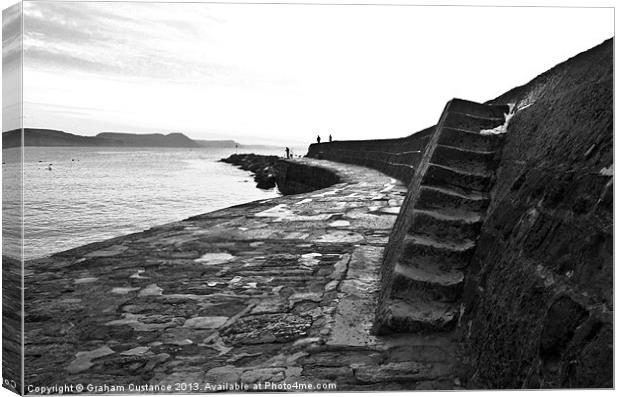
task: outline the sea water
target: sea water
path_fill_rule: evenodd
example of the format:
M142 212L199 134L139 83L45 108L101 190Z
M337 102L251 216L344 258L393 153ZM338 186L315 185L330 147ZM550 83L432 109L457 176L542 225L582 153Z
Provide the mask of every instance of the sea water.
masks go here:
M235 149L185 148L94 148L68 147L26 147L24 151L23 175L24 227L24 257L28 259L40 257L93 242L144 230L154 226L184 219L188 217L247 202L279 196L277 189L265 190L258 189L250 173L217 160L235 153ZM18 225L19 189L5 189L10 184L17 186L19 149L4 149L3 154L3 218L4 225ZM282 155L280 148L250 148L239 151L261 154ZM4 247L20 245L14 241ZM16 252L3 252L14 257ZM12 238L4 234L3 239Z

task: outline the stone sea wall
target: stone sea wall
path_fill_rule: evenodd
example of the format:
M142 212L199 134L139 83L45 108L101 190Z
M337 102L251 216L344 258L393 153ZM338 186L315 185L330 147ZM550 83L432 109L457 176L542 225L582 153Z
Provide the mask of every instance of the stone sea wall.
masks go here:
M364 166L378 170L407 184L411 180L435 127L433 126L404 138L371 140L347 141L336 141L310 145L307 156L313 158L322 159Z
M613 387L613 39L571 59L543 74L524 86L509 91L491 103L516 103L517 110L510 121L490 205L466 283L465 292L467 302L461 322L471 378L469 387L500 388L593 387Z
M340 177L331 169L318 166L309 166L303 163L286 161L281 159L274 164L274 169L277 187L280 192L285 195L305 193L325 188L340 182Z

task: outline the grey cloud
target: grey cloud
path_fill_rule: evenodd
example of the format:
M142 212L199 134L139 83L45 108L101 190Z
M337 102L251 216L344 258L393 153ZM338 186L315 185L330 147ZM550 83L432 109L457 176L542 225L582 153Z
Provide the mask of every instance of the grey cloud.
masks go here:
M185 59L183 53L161 49L157 46L158 42L168 43L194 41L198 43L208 39L203 20L218 24L224 21L209 17L210 9L200 5L117 3L88 3L36 2L25 5L25 27L27 32L24 43L24 63L28 69L46 71L77 71L105 75L116 75L143 79L148 78L186 84L203 83L211 81L226 85L245 86L253 84L251 72L242 67L195 58ZM183 20L183 15L194 15L188 20ZM184 12L177 14L182 6Z
M24 51L24 61L27 66L41 64L45 64L47 68L52 68L58 70L77 69L90 72L120 72L123 70L111 64L107 64L61 52L52 51L42 48L26 48Z
M164 26L175 29L179 34L192 35L197 34L197 29L181 19L163 18L155 20L148 20L141 15L141 10L146 11L154 7L174 6L174 4L156 3L131 3L131 13L123 12L127 4L95 3L87 3L37 2L29 4L25 11L25 31L36 35L45 34L51 40L62 40L81 41L91 44L118 39L121 32L130 33L139 33L146 25ZM215 21L222 22L217 18L209 18ZM208 18L207 14L201 13Z
M21 45L17 45L10 48L10 50L5 47L3 48L2 61L3 69L6 71L14 69L21 67L22 56Z
M116 20L120 22L130 22L136 19L128 17L109 11L114 5L110 3L58 2L32 2L26 4L24 13L26 18L46 18L61 19L67 21L75 22L79 24L99 24L106 19ZM41 17L36 14L41 13Z
M24 23L25 27L24 31L26 40L33 38L56 43L69 42L76 44L94 45L102 41L109 40L113 38L103 30L91 25L75 21L70 24L66 23L57 18L39 18L26 16Z
M102 73L119 73L144 77L167 78L189 78L199 73L220 73L227 68L222 65L210 65L184 64L177 56L146 45L142 39L146 38L153 42L160 40L187 40L197 37L198 31L196 27L178 18L166 17L164 12L151 20L144 16L155 7L174 6L170 4L142 4L138 3L118 4L37 2L28 4L25 8L25 54L27 67L38 69L68 69ZM200 8L201 18L206 9ZM165 11L166 7L157 9Z
M216 76L229 75L231 67L224 65L206 63L193 65L186 64L175 58L153 50L132 54L119 63L114 57L101 57L85 54L72 54L52 48L30 46L24 49L24 63L30 68L37 69L37 65L43 65L46 70L76 70L101 74L121 74L127 76L137 76L147 78L169 79L176 81L188 81Z
M3 41L7 36L19 34L21 30L21 4L17 4L2 11L2 25Z
M2 63L5 70L13 69L19 67L20 63L22 47L22 41L21 34L22 30L21 26L21 10L22 12L21 4L17 4L4 10L2 14L2 32L3 36L2 45Z

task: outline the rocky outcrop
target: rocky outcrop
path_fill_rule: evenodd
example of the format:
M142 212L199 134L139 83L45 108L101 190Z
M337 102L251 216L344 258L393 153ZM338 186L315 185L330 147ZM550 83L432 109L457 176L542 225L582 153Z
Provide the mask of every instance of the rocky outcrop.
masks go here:
M274 166L280 157L276 156L268 156L252 154L234 154L220 161L238 166L242 169L252 172L254 175L254 179L257 184L257 187L263 189L273 189L276 185L276 176Z
M470 387L492 388L613 387L613 40L608 41L557 66L523 86L508 92L490 103L515 103L515 113L510 121L486 220L471 263L465 289L466 303L464 315L461 319L466 362L469 368Z
M270 189L277 186L279 192L286 195L305 193L325 188L340 182L340 177L330 168L314 164L310 165L306 162L287 161L276 156L270 156L251 154L234 154L220 161L239 166L240 168L254 173L254 179L257 183L257 187L265 189Z

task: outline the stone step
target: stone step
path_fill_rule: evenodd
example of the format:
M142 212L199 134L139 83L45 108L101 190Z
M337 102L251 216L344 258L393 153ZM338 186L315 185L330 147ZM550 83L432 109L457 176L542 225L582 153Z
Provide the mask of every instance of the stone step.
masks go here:
M410 234L404 237L403 246L403 252L401 256L401 262L409 264L414 264L421 260L427 261L431 263L443 266L444 269L449 268L461 269L467 266L475 248L475 241L466 239L462 241L444 240L434 237L416 234L412 235Z
M490 200L488 194L456 187L445 187L422 185L419 194L416 204L416 209L460 209L464 211L478 212L482 214L488 206Z
M450 303L418 300L412 301L407 301L400 299L389 299L382 308L384 320L377 331L381 334L396 332L401 333L428 333L448 331L454 329L458 316L458 305Z
M449 111L471 114L483 117L499 118L503 118L510 110L508 105L487 105L457 98L451 99Z
M429 166L422 180L422 184L444 187L456 186L481 192L486 192L490 185L492 177L492 172L472 172L444 166L439 164L429 163Z
M472 131L463 129L443 127L438 142L439 144L456 147L466 150L479 151L497 151L503 140L503 135L482 135L477 131Z
M464 155L471 154L475 156L496 157L497 155L497 150L489 149L489 150L482 148L464 147L455 146L447 141L446 143L438 143L437 147L444 148L448 150L456 150L460 152ZM480 136L486 136L485 134ZM485 161L483 158L481 161Z
M461 294L463 286L464 274L460 270L451 269L444 271L435 266L423 261L420 261L414 264L396 264L393 275L392 296L397 298L410 299L417 297L428 300L433 300L445 302L455 301Z
M429 236L444 240L454 240L475 239L479 234L482 223L482 218L480 213L454 209L426 210L416 210L415 208L413 213L414 217L413 227L410 231L411 234L417 234Z
M497 158L495 152L491 151L477 151L438 144L431 159L431 163L439 164L448 167L476 173L485 173L494 170L497 165Z
M478 132L484 129L492 129L503 124L505 120L504 117L481 117L470 114L449 111L444 121L444 127L448 127L467 130L475 132Z

